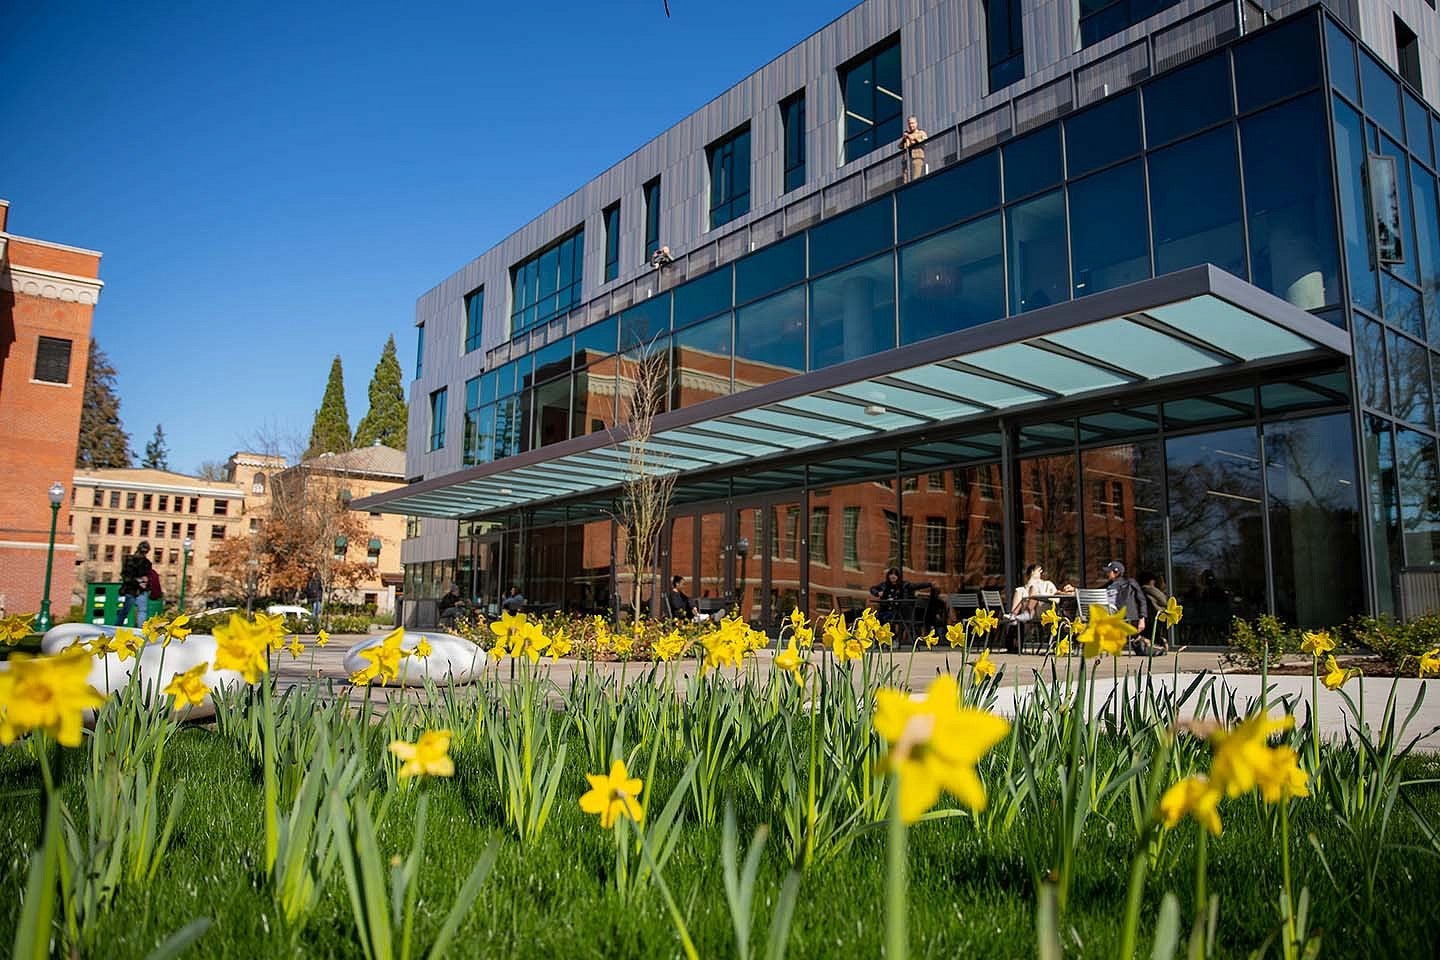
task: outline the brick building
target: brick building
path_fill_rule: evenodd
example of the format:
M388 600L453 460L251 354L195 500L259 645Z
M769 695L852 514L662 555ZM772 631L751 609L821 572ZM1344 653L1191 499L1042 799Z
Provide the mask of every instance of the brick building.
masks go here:
M74 470L93 312L103 285L97 276L102 253L8 233L8 202L0 200L0 375L0 497L0 607L12 613L32 613L39 609L43 587L50 517L48 490L56 481L67 487ZM69 571L77 551L70 530L61 517L55 543L55 572L51 585L51 610L64 613L71 591Z

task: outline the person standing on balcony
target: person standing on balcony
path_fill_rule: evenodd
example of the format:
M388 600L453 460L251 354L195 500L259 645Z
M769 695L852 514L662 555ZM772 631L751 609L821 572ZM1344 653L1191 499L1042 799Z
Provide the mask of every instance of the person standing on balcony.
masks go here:
M912 182L925 174L925 153L922 143L929 138L924 130L919 128L918 121L914 115L907 118L905 131L899 142L899 149L907 154L904 168L905 182Z

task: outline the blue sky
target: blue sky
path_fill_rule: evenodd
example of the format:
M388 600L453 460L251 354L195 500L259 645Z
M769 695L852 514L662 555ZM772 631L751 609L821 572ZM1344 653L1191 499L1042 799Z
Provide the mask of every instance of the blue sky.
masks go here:
M558 199L853 5L854 0L674 0L668 21L659 0L560 0L548 3L85 3L51 0L8 9L0 59L0 128L10 133L0 166L0 196L11 201L10 231L102 251L103 290L93 331L117 368L124 421L138 455L158 422L166 427L173 469L190 472L203 460L221 460L260 433L307 434L334 354L343 357L352 430L367 409L366 389L386 336L395 334L407 379L414 365L414 302L419 295ZM543 138L538 148L519 146L528 135Z

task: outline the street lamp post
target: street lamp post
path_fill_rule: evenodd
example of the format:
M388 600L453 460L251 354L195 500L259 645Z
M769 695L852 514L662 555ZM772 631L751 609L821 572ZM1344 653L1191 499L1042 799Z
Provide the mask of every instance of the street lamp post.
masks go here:
M179 612L183 613L185 609L185 601L187 582L188 563L190 559L193 547L193 539L186 537L182 543L183 550L182 569L179 600Z
M53 566L53 561L58 512L64 497L64 487L58 480L49 487L48 494L51 510L51 515L43 593L37 618L37 630L42 633L49 630L51 626L50 596Z

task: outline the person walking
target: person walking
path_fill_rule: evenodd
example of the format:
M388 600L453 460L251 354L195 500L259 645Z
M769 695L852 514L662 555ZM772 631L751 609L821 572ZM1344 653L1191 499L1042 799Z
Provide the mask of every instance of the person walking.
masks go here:
M148 542L141 540L134 552L125 557L121 570L121 592L122 600L119 612L119 624L128 626L130 613L133 609L138 615L136 626L142 625L147 618L149 601L148 590L148 577L153 568L148 557L150 549Z
M1156 655L1159 651L1144 636L1149 610L1144 591L1134 578L1126 576L1124 562L1113 560L1104 566L1110 588L1114 591L1114 610L1123 611L1126 622L1136 628L1137 632L1130 642L1130 649L1137 655Z

